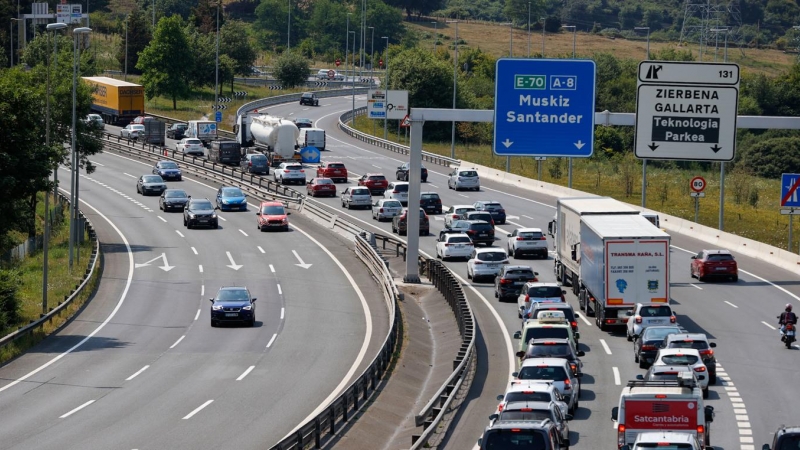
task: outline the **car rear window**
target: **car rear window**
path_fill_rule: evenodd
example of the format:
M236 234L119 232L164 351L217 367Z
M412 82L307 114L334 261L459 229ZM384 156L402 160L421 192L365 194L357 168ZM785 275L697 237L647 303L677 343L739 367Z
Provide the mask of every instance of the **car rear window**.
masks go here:
M709 348L708 342L703 341L692 341L680 340L678 341L673 341L669 343L669 348L685 348L690 349L705 350Z
M474 224L470 224L470 229L477 231L490 231L492 230L492 226L488 223L472 223Z
M496 429L487 431L483 439L483 445L488 449L532 449L536 450L549 448L545 441L546 431L538 429L528 429L523 428L519 429Z
M680 329L676 328L659 328L649 327L645 329L642 339L646 341L655 340L663 340L667 336L671 334L676 334L680 332Z
M288 165L290 166L286 166L286 170L302 170L302 166L298 165Z
M426 194L422 194L421 197L423 199L438 199L440 198L438 194L434 193L424 193Z
M529 358L533 357L537 358L544 357L550 357L563 358L571 356L571 352L569 344L561 343L556 343L552 344L538 344L529 346L526 356Z
M450 243L470 243L471 239L467 236L453 236L451 235L448 240L447 242Z
M320 178L316 179L316 184L322 185L333 184L334 184L332 180L328 178Z
M484 205L484 209L491 211L502 209L503 209L502 205L499 203L485 203Z
M707 261L711 262L715 262L732 261L734 260L733 256L729 254L709 254L707 257Z
M330 163L329 165L328 163L328 168L339 169L345 168L345 165L342 163Z
M534 278L533 271L528 269L510 269L505 272L505 277L522 278L530 279Z
M523 380L554 380L561 381L567 379L568 377L563 367L559 366L527 366L522 367L518 375L518 379Z
M547 402L551 401L551 393L544 391L534 391L518 391L510 392L506 394L504 399L507 403L520 402Z
M531 339L544 339L548 338L555 339L569 339L569 332L567 328L539 327L531 327L527 329L525 337L525 342L530 342Z
M476 171L462 171L458 173L458 176L463 177L477 177L478 175Z
M471 211L475 211L475 208L471 207L468 208L464 207L463 208L459 208L455 209L455 213L458 214L464 214Z
M267 160L266 156L264 155L252 155L251 154L250 159L252 162L266 162Z
M472 220L483 220L489 222L493 220L491 215L490 213L478 212L469 212L471 213L467 213L469 219Z
M395 191L403 192L407 192L409 187L409 185L407 184L396 184L394 188Z
M540 298L553 297L561 297L561 288L557 286L538 286L529 288L527 295L530 297Z
M517 235L520 237L524 240L539 240L543 237L543 233L541 232L521 232Z
M539 318L544 312L555 311L559 311L563 312L566 320L571 322L575 320L574 311L570 308L538 308L536 311L536 317Z
M483 261L494 262L504 261L507 257L504 253L500 252L483 252L477 254L477 259Z
M693 365L697 363L699 359L696 355L686 354L675 354L671 355L663 355L660 359L664 364L669 365Z
M499 421L539 421L547 419L552 419L550 412L538 410L534 411L525 411L507 410L500 413ZM527 446L519 448L543 449L547 447L530 447ZM489 448L496 448L494 447L486 447Z
M350 191L352 195L371 195L370 191L367 189L354 189Z
M385 176L369 176L369 180L372 181L384 181L386 180Z
M392 208L398 208L402 206L400 202L396 201L385 201L382 205L383 207Z
M643 307L640 311L640 316L645 317L665 317L671 316L671 308L665 305L663 306L647 306Z
M188 145L200 145L203 143L198 139L188 139L184 142Z

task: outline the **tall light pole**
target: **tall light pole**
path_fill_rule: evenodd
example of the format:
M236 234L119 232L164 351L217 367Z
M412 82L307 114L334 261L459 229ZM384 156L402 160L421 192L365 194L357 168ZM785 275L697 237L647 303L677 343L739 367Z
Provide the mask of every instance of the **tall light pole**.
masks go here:
M433 21L435 22L432 22L435 26L434 40L433 47L433 52L435 55L436 51L436 46L438 39L438 21Z
M21 21L24 19L12 18L10 20L10 67L13 67L14 63L14 57L13 36L13 22L16 21Z
M528 38L528 48L527 57L530 58L531 48L531 31L530 26L531 6L531 2L528 2L528 22L527 26Z
M447 23L455 23L455 32L454 47L455 53L454 57L453 82L453 95L452 108L456 109L457 80L458 52L458 23L457 19L456 21L447 21ZM451 139L451 158L455 158L455 121L452 122Z
M360 63L359 72L361 77L363 77L363 70L365 63L365 49L366 27L366 0L362 0L362 5L361 27L360 48Z
M380 38L385 40L386 67L385 78L385 84L384 89L387 93L388 98L389 82L389 59L388 54L389 36L384 36ZM387 121L388 110L386 110L384 116L384 140L388 140L388 119Z
M715 63L717 60L718 36L719 31L725 33L724 54L724 61L727 62L727 39L729 28L727 27L721 27L719 28L713 28L709 30L715 33L716 42L715 49Z
M153 0L152 5L152 25L154 31L155 29L155 0Z
M541 57L544 58L545 56L545 32L546 18L541 16L540 20L542 24L542 48Z
M77 77L79 62L80 64L79 53L78 40L93 30L87 27L81 27L73 30L73 78L72 101L72 118L71 139L72 161L72 172L71 194L72 202L70 206L72 210L70 224L69 255L69 268L72 269L73 263L73 253L78 253L75 249L76 245L79 245L79 230L77 222L79 215L79 209L78 205L79 197L78 191L79 187L79 170L78 168L80 160L76 146L76 129Z
M573 36L573 41L572 58L574 59L576 56L576 26L572 25L562 25L562 28L571 29Z
M509 56L512 57L513 57L513 19L512 19L509 24L510 30L510 52Z
M371 47L370 68L370 83L371 85L373 79L374 73L374 26L373 28L372 26L367 28L372 30L371 35Z
M216 44L215 67L215 82L214 105L214 111L217 111L219 92L219 48L220 44L219 21L219 13L221 0L217 3L216 20Z
M43 278L42 285L43 289L42 298L42 314L46 314L47 310L48 296L48 274L49 266L48 257L50 232L50 207L49 203L50 193L49 189L46 189L44 199L44 206L45 216L43 246ZM50 146L50 81L50 66L48 57L47 72L46 103L46 148ZM68 26L64 23L52 23L47 25L46 30L55 32ZM57 66L57 35L54 40L54 56ZM57 172L57 165L53 170ZM49 42L50 33L48 33L48 40Z
M641 205L642 209L646 207L646 193L647 183L646 179L647 169L647 159L642 158L642 184ZM650 52L649 41L650 27L635 27L634 30L637 31L647 31L646 60L650 60Z
M344 81L346 82L346 75L348 64L349 39L349 18L352 13L347 13L346 17L347 21L346 34L346 42L345 49L346 53L345 54L344 67L345 77Z
M290 48L290 44L291 22L291 0L288 0L288 10L287 31L287 52Z
M355 54L356 48L356 42L355 31L350 31L353 35L353 66L352 89L352 98L351 121L351 126L355 126L355 118L354 114L355 108L355 81L356 77L355 76L356 70L355 66L356 60Z
M650 27L635 27L634 30L639 31L646 31L647 33L647 37L646 43L647 41L646 48L646 60L650 60L650 50L649 41Z
M128 67L128 23L130 16L129 14L126 18L125 23L125 53L124 76L124 81L127 81Z
M573 36L573 43L572 58L574 59L576 55L576 25L562 25L562 28L571 29ZM569 156L568 161L568 187L572 189L573 171L573 158Z

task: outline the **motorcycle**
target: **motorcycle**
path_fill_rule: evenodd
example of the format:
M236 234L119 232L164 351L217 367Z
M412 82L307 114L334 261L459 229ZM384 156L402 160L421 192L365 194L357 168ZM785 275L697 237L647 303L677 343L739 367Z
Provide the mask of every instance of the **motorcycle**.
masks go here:
M796 330L794 325L790 323L785 325L785 331L782 336L782 340L785 344L786 348L791 348L793 343L796 339L795 334L796 336Z

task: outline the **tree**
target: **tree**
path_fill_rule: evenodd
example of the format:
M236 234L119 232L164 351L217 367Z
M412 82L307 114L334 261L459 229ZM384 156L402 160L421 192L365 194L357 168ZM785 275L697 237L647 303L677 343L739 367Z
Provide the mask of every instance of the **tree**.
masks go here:
M128 73L141 74L137 67L140 52L145 48L152 39L152 34L151 19L145 16L145 12L137 7L129 13L126 20L127 24L127 35L125 32L125 22L122 23L122 38L116 54L116 58L120 63L120 70L124 71L126 67L125 60L127 52L127 67Z
M199 0L194 8L191 9L191 13L190 22L204 34L215 34L217 27L217 9L220 4L221 0ZM223 25L224 14L219 15L220 21L219 26L222 27Z
M244 22L232 20L226 22L224 26L220 29L220 54L229 56L233 63L233 72L239 75L246 76L251 74L251 69L256 59L256 51L250 43L248 38L247 27Z
M432 12L444 7L446 3L444 0L387 0L386 3L391 6L401 8L405 11L408 18L411 19L412 14L416 14L418 17L422 15L427 15Z
M203 34L193 25L189 24L185 30L187 37L189 53L191 53L193 64L183 70L191 87L197 88L208 86L214 86L215 80L215 72L213 69L216 63L216 49L215 34Z
M506 18L516 24L527 23L529 15L528 12L528 8L529 2L526 0L506 0L504 10ZM539 18L546 13L544 3L540 0L530 1L530 17L537 22Z
M188 51L188 40L184 28L184 23L178 15L167 18L162 18L159 22L151 42L142 52L137 66L143 73L141 81L148 99L158 96L165 96L171 98L173 103L173 109L177 109L177 99L184 97L189 93L189 80L186 74L186 69L194 64L192 51Z
M289 2L282 0L262 0L256 10L256 19L253 26L257 33L258 37L258 41L263 43L265 48L285 48L284 46L287 41L287 21L290 4L295 4L298 2ZM294 7L292 12L293 20L293 28L297 29L297 21L298 15L294 13L296 12ZM295 43L300 41L298 33L293 33Z
M750 148L746 155L749 163L749 167L752 168L755 174L762 177L776 179L780 177L782 173L793 173L800 164L800 154L797 150L800 146L800 138L794 137L783 137L772 139L762 139Z
M297 53L290 51L281 55L277 60L273 69L273 75L280 83L284 87L293 87L304 84L308 78L309 70L309 62Z

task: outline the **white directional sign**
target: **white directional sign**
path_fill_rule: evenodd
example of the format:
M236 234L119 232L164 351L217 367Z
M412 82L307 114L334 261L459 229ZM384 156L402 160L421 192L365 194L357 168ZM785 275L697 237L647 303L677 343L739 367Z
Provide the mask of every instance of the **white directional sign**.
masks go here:
M409 113L408 98L408 91L394 90L369 90L367 98L367 117L373 119L388 119L401 120Z
M739 69L737 64L721 63L709 63L644 61L639 64L636 115L635 153L638 158L728 161L734 159L736 123L738 106Z

